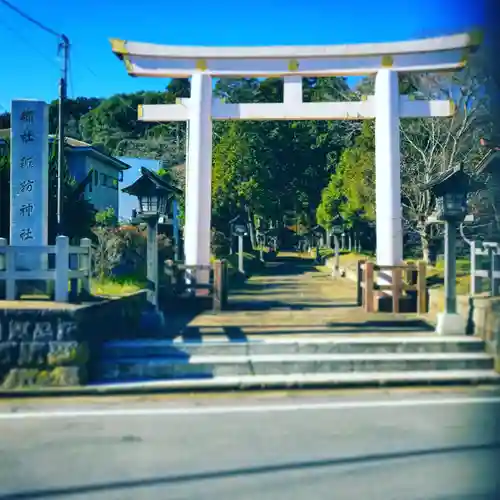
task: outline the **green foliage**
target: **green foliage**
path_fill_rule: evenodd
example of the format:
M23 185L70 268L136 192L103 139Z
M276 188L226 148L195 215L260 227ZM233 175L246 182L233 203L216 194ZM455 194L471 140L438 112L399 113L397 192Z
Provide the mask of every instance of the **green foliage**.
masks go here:
M84 197L85 186L89 179L88 177L81 182L77 182L68 170L66 162L64 162L62 169L62 187L61 192L62 196L61 207L61 227L57 228L57 179L58 175L57 160L57 141L54 140L50 148L49 167L49 192L48 211L49 215L48 226L48 235L49 241L54 241L57 234L63 234L67 236L72 240L77 240L91 235L91 228L94 223L95 217L95 211L92 204Z
M366 120L362 126L360 134L356 138L353 146L345 149L342 154L336 170L331 176L329 182L322 192L321 201L316 212L317 222L326 229L331 229L333 220L337 215L341 215L348 225L353 225L358 219L371 220L375 217L375 181L373 125Z
M94 275L101 284L110 281L116 282L122 280L128 281L133 277L135 281L141 282L145 280L146 274L147 250L147 237L145 228L141 226L113 225L112 218L110 223L110 212L101 212L99 218L101 222L93 228L94 240L92 255L93 260L92 265ZM163 262L168 259L173 259L172 241L164 235L159 234L158 239L159 262Z
M92 266L94 274L100 282L112 275L113 270L121 261L123 250L123 240L120 233L115 228L104 226L94 226L93 232L95 236L95 243L92 250Z
M100 211L96 213L95 218L96 225L102 227L116 227L118 220L114 210L112 207L108 207L106 210Z
M80 123L80 119L92 110L99 106L103 99L97 98L78 97L75 99L67 99L64 106L65 118L65 136L77 139L81 139ZM49 134L56 134L58 129L58 116L59 104L58 100L53 100L49 106Z

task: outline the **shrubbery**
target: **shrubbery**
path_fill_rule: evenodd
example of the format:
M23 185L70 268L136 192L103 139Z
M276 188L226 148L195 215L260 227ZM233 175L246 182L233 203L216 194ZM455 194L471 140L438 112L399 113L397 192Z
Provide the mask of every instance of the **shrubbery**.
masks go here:
M118 225L112 209L96 214L96 225L93 229L94 238L93 253L93 267L94 275L100 280L116 277L132 276L142 281L146 278L147 256L147 229L141 226L123 225ZM159 263L160 267L164 261L173 258L173 248L171 239L160 234L158 238Z

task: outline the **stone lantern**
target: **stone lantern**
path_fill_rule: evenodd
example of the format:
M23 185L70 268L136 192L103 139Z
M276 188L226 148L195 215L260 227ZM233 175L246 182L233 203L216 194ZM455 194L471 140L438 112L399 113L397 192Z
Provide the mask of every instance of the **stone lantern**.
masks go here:
M421 187L421 189L430 191L436 200L436 213L433 219L444 222L445 228L445 311L438 315L437 332L444 335L462 335L466 333L466 320L457 312L456 297L456 251L457 231L459 226L467 216L467 198L469 193L485 188L483 184L474 181L464 170L461 164L441 174Z

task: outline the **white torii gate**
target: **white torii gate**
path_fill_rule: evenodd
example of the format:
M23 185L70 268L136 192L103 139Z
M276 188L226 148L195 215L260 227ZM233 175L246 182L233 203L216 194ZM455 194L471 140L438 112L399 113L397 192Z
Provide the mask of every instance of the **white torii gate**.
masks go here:
M414 100L398 93L398 72L455 71L465 66L468 53L479 45L480 37L475 34L461 34L450 36L393 43L361 44L329 46L210 47L170 46L131 42L111 39L112 51L124 62L129 75L152 77L191 77L191 97L166 105L143 105L138 108L138 119L147 122L186 121L188 125L186 172L186 206L185 251L186 265L209 265L210 259L212 137L212 120L324 120L375 119L376 177L376 210L377 264L382 265L398 265L403 260L403 242L400 175L400 118L453 116L454 102ZM376 74L375 95L358 102L344 102L304 103L302 96L302 77L366 75ZM226 103L213 97L212 77L284 77L284 103ZM208 280L208 276L203 272L197 277L201 282Z

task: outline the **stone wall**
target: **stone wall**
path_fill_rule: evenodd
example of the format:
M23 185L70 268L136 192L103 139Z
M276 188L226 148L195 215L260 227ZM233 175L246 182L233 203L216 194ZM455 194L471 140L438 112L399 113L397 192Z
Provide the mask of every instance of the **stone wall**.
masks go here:
M0 310L0 387L4 389L39 386L73 386L86 384L92 376L92 364L103 341L114 338L133 336L138 333L140 316L146 299L146 292L140 292L129 296L81 305L46 303L39 303L18 301L7 303Z
M467 334L478 336L485 340L489 352L496 356L496 363L497 371L500 371L500 297L475 296L471 297L462 295L457 297L457 312L463 316L467 322ZM429 311L428 315L429 321L434 322L436 321L438 313L444 310L445 304L444 290L440 289L429 289Z
M488 351L495 356L496 362L496 370L500 373L500 297L496 297L476 296L472 297L462 295L457 297L457 306L458 312L467 320L467 333L470 335L475 335L485 340ZM431 323L436 323L438 313L445 309L444 289L429 289L428 312L425 319ZM345 278L357 282L357 274L355 269L345 267L340 269ZM334 262L333 257L326 260L327 267L333 268Z

